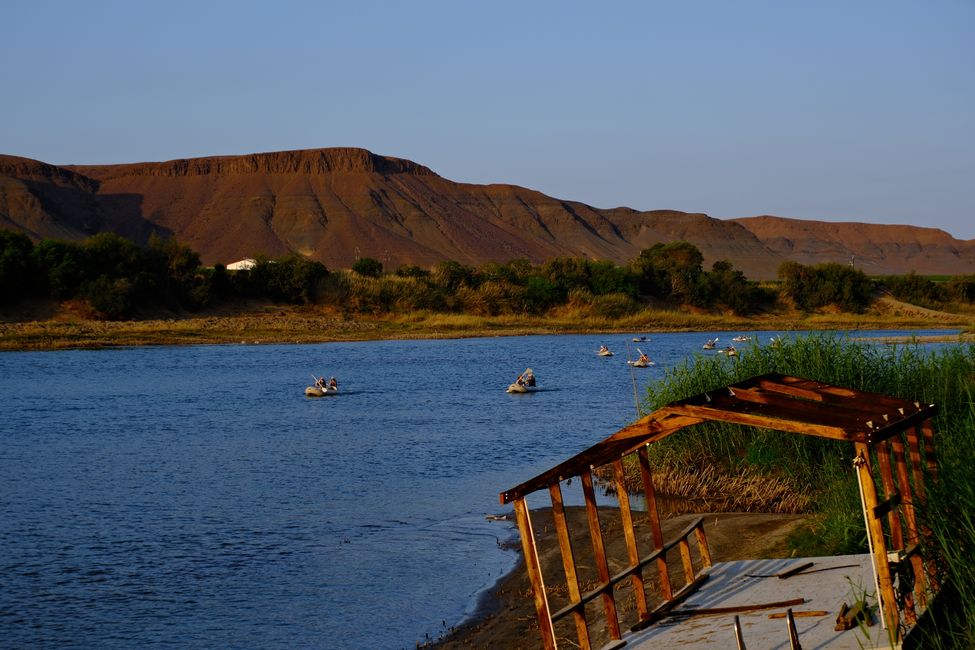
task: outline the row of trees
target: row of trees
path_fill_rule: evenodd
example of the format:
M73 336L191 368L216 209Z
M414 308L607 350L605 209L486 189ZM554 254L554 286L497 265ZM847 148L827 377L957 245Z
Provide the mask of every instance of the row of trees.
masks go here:
M806 266L789 261L779 269L780 286L762 285L750 281L728 261L718 261L705 271L701 251L684 241L653 245L627 265L581 258L558 258L538 265L522 259L473 267L449 260L429 268L406 264L389 273L377 259L359 258L350 271L331 272L323 265L294 254L277 258L257 257L257 265L249 271L228 272L224 266L204 267L195 252L173 240L152 237L145 248L112 233L102 233L79 243L45 239L36 244L23 234L0 230L0 303L10 304L28 297L86 300L103 318L129 318L141 308L151 306L194 311L223 301L254 297L294 304L331 304L350 312L377 312L426 310L480 314L543 314L562 309L617 319L650 306L687 306L745 314L772 307L781 294L801 309L810 312L833 304L848 312L860 312L870 304L876 285L861 272L840 264ZM935 307L950 300L972 303L975 298L975 277L959 278L940 284L912 275L882 279L885 286L902 299Z
M224 266L204 267L195 252L171 239L151 237L146 247L140 247L131 241L111 233L100 233L79 243L45 239L36 245L23 234L0 229L0 304L12 304L27 298L50 298L60 300L84 300L101 316L112 319L126 318L141 308L154 306L194 311L223 300L244 297L264 297L292 303L310 302L315 299L320 283L329 273L324 266L295 255L272 261L265 259L250 273L228 273Z
M900 300L929 308L940 309L953 303L975 304L975 275L955 276L944 282L935 282L927 278L912 273L902 276L887 276L880 280L881 285L889 291L895 297Z

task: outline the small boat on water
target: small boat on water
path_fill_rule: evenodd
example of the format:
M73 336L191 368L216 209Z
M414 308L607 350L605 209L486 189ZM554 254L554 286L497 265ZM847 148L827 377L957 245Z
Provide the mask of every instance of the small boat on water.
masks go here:
M719 354L724 354L728 356L737 356L737 349L733 346L727 346L727 347L718 351Z
M656 365L649 357L638 348L637 351L641 354L637 360L628 360L626 363L632 367L640 368L644 368Z
M320 397L328 395L336 395L339 391L338 387L332 388L328 387L308 386L305 390L305 395L311 397Z
M734 342L747 342L751 340L751 337L744 335L740 335L735 337L731 340Z
M706 340L708 341L704 344L701 349L710 350L715 348L716 344L719 339L717 338Z
M647 337L645 336L642 336L638 337L634 337L632 338L632 342L642 342L647 341Z
M509 385L506 390L507 393L514 393L518 394L523 393L528 393L537 391L536 380L531 368L527 368L523 373L519 375L515 382Z
M599 350L597 351L597 355L603 357L609 357L614 355L614 353L608 349L608 347L604 345L601 345Z

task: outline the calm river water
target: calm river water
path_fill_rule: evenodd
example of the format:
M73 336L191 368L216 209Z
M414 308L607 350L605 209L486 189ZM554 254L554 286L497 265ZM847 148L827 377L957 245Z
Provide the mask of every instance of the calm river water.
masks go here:
M168 347L0 354L0 647L248 647L411 648L471 615L479 595L514 565L518 553L498 547L514 533L511 523L486 521L485 514L503 512L497 494L604 438L636 417L634 394L701 347L705 334L656 334L639 346L657 362L656 368L631 371L624 362L632 335L552 336L289 345ZM314 373L338 376L342 394L313 400L302 396ZM503 389L527 366L534 368L541 391L528 395L507 395ZM599 343L607 343L618 356L596 358ZM736 333L717 332L723 343Z

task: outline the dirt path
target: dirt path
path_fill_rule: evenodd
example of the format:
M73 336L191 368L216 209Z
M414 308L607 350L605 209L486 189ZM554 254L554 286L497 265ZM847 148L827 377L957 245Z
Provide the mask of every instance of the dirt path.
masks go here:
M483 618L461 627L433 647L452 650L462 648L540 648L540 640L530 585L523 562L495 587L488 602L484 603ZM804 516L745 513L684 514L665 520L663 524L664 540L670 540L697 517L703 516L710 551L714 562L753 558L788 557L786 538L804 522ZM566 604L564 578L558 546L548 509L531 513L551 607L556 609ZM610 508L600 508L600 520L612 573L622 568L626 552L618 521ZM572 544L584 591L587 586L585 575L587 560L584 554L590 545L584 508L575 507L566 509L573 540ZM617 589L617 604L621 617L634 615L629 586ZM574 627L567 619L567 625L557 624L556 630L561 646L576 647ZM601 647L607 639L604 629L595 629L598 616L589 614L592 604L587 607L587 618L590 622L593 647ZM679 553L673 552L671 575L680 575ZM648 540L646 527L638 523L638 536ZM641 554L650 551L641 547ZM521 556L520 544L516 552Z

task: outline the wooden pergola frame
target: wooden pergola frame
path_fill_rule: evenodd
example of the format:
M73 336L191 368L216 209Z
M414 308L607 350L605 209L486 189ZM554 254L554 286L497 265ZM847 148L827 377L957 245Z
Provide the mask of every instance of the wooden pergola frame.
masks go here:
M575 624L579 647L591 648L586 604L601 598L606 628L611 640L623 639L615 592L619 583L629 580L639 622L630 629L639 629L657 620L706 581L711 560L701 518L694 522L670 543L663 540L647 446L687 427L707 421L717 421L852 442L878 589L878 600L886 626L899 638L902 618L910 626L937 587L933 570L923 561L919 550L927 535L915 511L925 503L925 481L936 479L932 418L938 413L935 406L779 374L767 374L668 404L573 457L527 481L500 493L501 504L513 503L544 649L557 648L554 622L571 614ZM565 576L569 605L556 612L551 612L526 497L545 488L549 493ZM561 481L577 477L581 480L598 583L585 594L581 588L562 501ZM593 484L592 470L611 464L629 566L610 576ZM647 506L649 554L642 554L624 478L623 459L635 453ZM651 564L657 568L661 604L650 610L643 570ZM679 547L684 584L677 592L666 561L668 550ZM894 572L911 571L913 584L895 594ZM696 538L698 569L694 565L691 549L691 534Z

